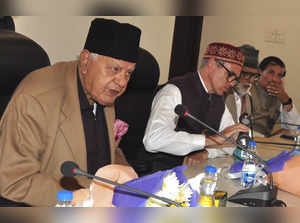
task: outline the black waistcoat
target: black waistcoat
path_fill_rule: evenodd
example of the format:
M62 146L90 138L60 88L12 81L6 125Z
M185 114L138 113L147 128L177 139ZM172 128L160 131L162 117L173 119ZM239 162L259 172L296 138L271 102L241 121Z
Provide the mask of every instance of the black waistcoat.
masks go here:
M204 122L216 130L219 130L221 119L225 109L224 98L215 94L208 94L205 90L200 80L198 72L193 73L188 73L183 76L178 77L171 79L168 83L172 84L178 87L181 93L182 99L182 104L188 107L190 114L191 114L200 120ZM203 126L188 118L179 118L175 131L184 131L193 134L201 134L214 135L214 133L206 129ZM164 163L162 169L167 169L172 168L178 165L181 165L184 158L184 156L177 156L169 154L164 154Z
M218 130L220 125L221 119L225 109L224 98L221 96L214 94L208 94L205 90L199 77L199 75L196 71L196 73L188 73L181 77L175 78L169 81L169 83L176 85L180 90L182 97L182 104L188 107L190 113L197 118L216 130ZM188 118L180 118L176 127L175 131L185 131L189 133L196 134L200 134L204 131L210 135L214 135L214 133L206 130L205 127Z

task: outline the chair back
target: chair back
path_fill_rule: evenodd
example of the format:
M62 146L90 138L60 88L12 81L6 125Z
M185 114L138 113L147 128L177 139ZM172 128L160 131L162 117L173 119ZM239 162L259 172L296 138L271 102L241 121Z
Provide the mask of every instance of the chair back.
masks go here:
M0 79L1 77L0 86L0 119L14 91L21 80L29 73L37 69L50 65L49 57L45 51L35 42L29 38L21 34L11 31L3 29L0 29ZM29 206L29 205L8 200L0 196L0 207L8 207Z
M0 119L15 89L19 83L26 75L32 71L42 67L50 65L49 58L47 54L37 43L25 36L16 32L2 29L0 29L0 79L1 77L0 86Z
M146 151L143 144L143 137L151 110L152 101L155 95L158 84L160 72L158 63L152 54L148 51L140 47L139 56L136 64L136 68L133 73L126 90L116 101L115 105L116 109L116 118L121 119L129 124L128 132L123 137L120 143L120 147L123 151L129 163L140 176L152 172L151 161L150 161L154 154Z

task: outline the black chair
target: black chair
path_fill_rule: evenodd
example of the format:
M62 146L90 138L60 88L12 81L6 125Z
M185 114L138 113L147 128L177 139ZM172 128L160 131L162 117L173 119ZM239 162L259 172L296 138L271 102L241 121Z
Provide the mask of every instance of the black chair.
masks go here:
M1 77L0 86L0 117L1 117L15 89L19 83L26 75L32 71L42 67L50 65L49 58L47 54L37 43L30 39L25 36L15 32L6 30L0 30L0 73Z
M27 37L16 32L2 29L0 29L0 75L1 79L0 84L0 119L15 89L19 83L26 75L32 71L42 67L50 65L49 57L45 51L35 42ZM0 198L0 207L17 206L28 206L27 204L14 202L1 197Z
M123 120L129 124L129 128L127 134L124 135L120 143L120 147L123 151L129 163L135 170L139 176L145 175L154 172L152 165L152 161L155 156L155 154L147 152L145 149L142 141L147 123L151 110L152 101L156 92L160 72L158 63L151 53L144 49L140 48L139 55L135 71L133 72L131 80L129 81L127 89L122 96L117 99L115 104L116 110L116 118Z

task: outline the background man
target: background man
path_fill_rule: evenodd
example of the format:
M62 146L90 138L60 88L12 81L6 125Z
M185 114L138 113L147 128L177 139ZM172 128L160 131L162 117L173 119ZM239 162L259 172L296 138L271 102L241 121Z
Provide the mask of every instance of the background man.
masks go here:
M211 146L223 144L226 141L221 137L205 130L205 128L192 120L179 118L174 112L176 105L181 104L186 105L194 116L203 121L215 129L220 131L228 137L234 137L239 131L247 132L248 128L241 124L234 124L232 117L224 103L223 94L237 83L244 60L244 55L237 47L224 43L211 43L208 47L203 59L199 72L190 73L172 80L158 92L153 101L151 114L148 122L143 141L146 149L150 152L161 152L170 154L169 159L164 161L165 165L162 169L170 168L181 164L185 156L196 151L202 150L207 146Z
M293 105L291 97L288 95L284 87L283 79L286 75L286 70L285 65L281 59L277 57L271 56L263 59L259 65L260 73L261 75L258 81L254 82L253 88L250 91L252 95L254 106L255 119L254 124L254 130L266 136L271 136L274 126L277 121L291 123L296 124L300 124L300 117L298 112L295 106ZM285 129L282 129L277 132L272 134L291 134L290 129L296 128L295 126L285 125L281 126ZM288 129L290 130L283 130Z
M242 113L246 113L250 114L252 113L249 95L250 90L253 82L259 78L258 59L258 55L259 51L254 48L253 46L249 45L243 45L238 48L245 54L245 59L240 76L240 80L238 84L232 88L230 90L226 95L225 102L234 120L237 124Z
M89 186L90 180L83 177L70 178L64 178L60 172L60 165L67 160L74 161L84 170L94 174L99 168L111 163L115 163L115 153L118 142L115 141L113 125L115 120L114 107L114 102L125 90L131 74L135 68L138 53L141 30L129 24L123 24L113 20L95 19L91 24L84 48L81 53L79 61L63 62L30 73L20 84L16 90L0 122L1 133L0 138L0 188L1 196L11 200L41 206L56 204L56 193L63 188L71 190Z

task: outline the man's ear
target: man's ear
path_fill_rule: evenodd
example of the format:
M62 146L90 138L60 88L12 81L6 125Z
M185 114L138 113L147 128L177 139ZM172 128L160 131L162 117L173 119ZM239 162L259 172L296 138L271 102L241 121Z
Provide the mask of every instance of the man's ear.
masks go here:
M86 74L88 70L88 66L90 53L88 50L85 49L84 48L80 54L79 63L79 69L82 74Z

